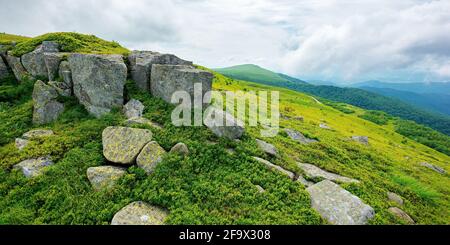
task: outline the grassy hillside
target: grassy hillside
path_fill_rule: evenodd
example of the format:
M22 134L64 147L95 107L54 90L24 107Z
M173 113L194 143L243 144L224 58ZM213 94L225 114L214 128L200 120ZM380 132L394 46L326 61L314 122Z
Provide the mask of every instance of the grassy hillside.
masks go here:
M8 45L12 43L13 42L19 43L31 39L28 37L22 36L10 34L4 33L0 33L0 45Z

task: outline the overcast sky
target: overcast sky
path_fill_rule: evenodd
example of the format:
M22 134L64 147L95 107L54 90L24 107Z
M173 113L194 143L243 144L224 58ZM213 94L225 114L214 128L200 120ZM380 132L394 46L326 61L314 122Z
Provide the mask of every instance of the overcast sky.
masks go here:
M435 1L403 0L252 0L127 0L76 0L0 0L0 32L34 36L49 32L70 31L93 34L105 39L114 40L131 49L142 49L173 53L181 57L212 68L251 63L301 78L343 82L355 82L369 80L380 80L393 82L412 81L450 81L450 0Z

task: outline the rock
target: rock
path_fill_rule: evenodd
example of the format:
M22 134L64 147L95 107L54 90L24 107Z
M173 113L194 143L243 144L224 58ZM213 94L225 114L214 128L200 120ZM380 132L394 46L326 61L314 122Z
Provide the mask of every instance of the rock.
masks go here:
M68 61L62 61L59 66L59 68L58 72L60 79L61 77L65 88L70 90L72 94L73 87L72 76L72 74L70 69L70 65Z
M46 53L54 53L59 52L59 44L57 42L53 41L43 41L41 45L42 51Z
M6 60L8 65L11 69L12 70L14 75L18 81L23 81L25 77L29 76L28 75L27 71L26 71L21 62L19 57L16 57L12 56L8 51L8 53L5 57Z
M442 168L426 162L422 162L421 164L420 162L420 165L428 168L438 173L442 174L446 174L446 171Z
M133 164L136 158L146 144L152 140L152 131L144 129L139 129L123 127L108 127L102 132L103 152L106 159L111 162L122 164Z
M25 148L27 144L28 146L29 140L24 139L20 138L16 138L15 141L15 146L19 151L23 150L24 146Z
M64 82L53 81L49 81L48 84L49 85L55 89L59 95L69 97L67 96L71 96L72 92L70 88L67 88Z
M138 156L136 161L138 166L143 169L144 169L147 174L151 174L153 172L157 165L159 163L162 161L162 157L167 153L165 151L157 142L153 141L144 146L144 147L141 152Z
M396 207L391 207L387 210L398 218L404 221L408 224L415 224L414 220L406 213L402 210Z
M20 169L27 178L30 178L35 177L41 174L42 174L43 170L46 166L53 165L53 163L50 158L50 157L46 156L48 157L42 157L35 159L31 159L25 160L19 163L14 166L15 169Z
M206 92L212 91L212 84L213 74L209 72L186 65L160 65L156 64L152 66L150 90L153 96L161 98L168 103L172 103L172 94L178 91L185 91L192 97L192 105L194 105L194 84L201 84L201 94L203 99ZM206 105L210 103L205 103L202 105Z
M306 180L303 176L299 176L296 181L306 187L309 187L315 184L316 183Z
M126 173L126 169L124 168L117 167L111 166L102 166L98 167L91 167L87 169L87 176L90 182L94 189L95 190L107 189L113 187L117 180L121 178Z
M336 181L344 183L359 183L359 181L357 180L331 173L321 169L316 166L311 164L299 163L298 164L298 165L305 173L309 178L323 178L332 181Z
M45 41L40 45L33 51L29 53L22 55L21 59L23 66L32 76L37 77L48 77L49 73L45 60L46 53L54 53L58 52L58 43ZM50 66L55 64L51 63L55 61L54 58L52 61L49 61ZM55 58L57 56L52 57Z
M23 138L28 140L31 139L43 137L46 137L54 135L54 132L51 130L40 129L36 129L27 132L22 135Z
M365 145L368 145L369 144L369 140L367 136L352 136L352 140L356 141L357 142L361 143Z
M185 145L187 144L181 143L177 143L170 151L170 153L173 153L178 154L183 156L187 156L189 154L189 150L187 146Z
M302 122L304 121L304 117L300 116L296 116L295 118L294 116L294 120L296 120Z
M267 154L271 155L272 156L277 156L277 151L276 147L271 144L268 143L264 141L257 139L256 140L257 144L260 149Z
M291 139L299 142L303 144L308 144L318 142L318 141L314 139L310 139L306 137L301 133L297 131L290 129L284 129L284 130Z
M115 214L112 220L111 225L163 225L168 215L167 211L159 207L155 206L139 201L138 202L134 202L128 205Z
M56 79L58 75L59 69L60 64L62 59L65 54L61 53L43 53L44 61L47 71L47 76L50 82Z
M205 113L205 118L204 123L216 136L220 137L224 137L232 140L240 138L243 134L245 129L244 128L244 123L241 121L235 118L230 114L222 110L213 107L209 107Z
M137 118L142 117L143 112L145 107L140 101L133 99L132 99L123 107L123 111L125 115L128 119L133 118Z
M294 180L295 176L295 174L287 170L286 170L279 166L271 163L272 162L267 161L267 160L256 157L253 157L255 160L263 164L269 169L273 171L277 171L285 175L291 179Z
M192 62L186 61L179 58L173 55L169 54L161 54L156 52L148 51L134 51L128 56L128 60L130 64L130 73L131 77L136 83L138 87L145 91L150 91L150 82L152 66L154 64L177 65L192 65Z
M99 117L109 112L113 107L122 107L123 103L124 87L127 75L127 68L120 55L106 55L84 54L71 54L68 59L72 76L74 94L90 113L97 117Z
M331 130L331 126L330 128L327 124L324 123L322 123L318 126L323 129Z
M266 191L264 188L259 185L255 185L255 186L257 189L259 193L265 193Z
M363 203L360 199L336 184L328 180L325 180L306 189L310 195L312 208L319 212L323 218L327 220L330 223L336 225L362 225L367 224L368 220L374 217L375 213L373 208L368 205Z
M1 58L0 56L0 80L8 78L10 75L10 73L7 66L3 60L2 56Z
M125 121L125 124L130 126L138 124L147 125L148 125L155 128L159 129L163 129L162 125L161 125L157 123L153 122L150 120L146 118L140 117L134 117L136 118L131 118Z
M33 99L33 123L38 124L46 124L55 121L64 110L64 104L57 101L59 95L57 90L51 86L46 84L39 80L35 83L32 97Z
M388 192L387 194L388 198L388 200L396 203L401 206L404 204L402 203L404 203L402 198L398 195L392 192Z

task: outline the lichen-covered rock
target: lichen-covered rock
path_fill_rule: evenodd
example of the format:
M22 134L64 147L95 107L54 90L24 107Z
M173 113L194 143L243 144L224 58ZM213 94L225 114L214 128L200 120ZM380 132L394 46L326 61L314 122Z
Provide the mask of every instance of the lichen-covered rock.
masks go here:
M20 151L28 145L29 141L29 140L24 139L20 138L16 138L15 141L15 147Z
M0 57L0 80L7 78L10 76L10 72L5 62L4 62L2 57Z
M74 94L82 105L92 114L97 117L99 117L109 112L113 107L122 107L123 103L124 87L127 75L127 68L123 60L122 56L118 55L75 54L71 54L68 59L72 76Z
M22 55L21 60L24 67L32 76L37 77L48 77L49 72L45 60L45 55L48 53L55 53L59 51L58 44L54 42L45 41L40 45L33 51L29 53Z
M70 65L68 61L61 61L60 66L59 64L58 74L60 78L62 78L65 88L72 90L73 90L72 74L70 69Z
M46 137L54 135L54 133L52 130L42 129L35 129L27 132L22 135L22 138L27 139L31 139L43 137Z
M131 77L136 83L138 87L145 91L150 91L150 81L151 75L152 65L156 64L175 65L192 65L192 62L183 60L179 58L174 55L168 54L163 54L155 52L149 51L134 51L128 56L128 60L130 64L130 73Z
M14 75L18 81L23 81L24 78L28 76L28 74L21 62L19 57L12 56L9 52L8 53L5 57L6 60L8 65L11 69Z
M153 172L157 165L159 163L162 161L162 157L166 154L166 152L157 142L153 141L144 146L144 147L138 156L136 161L138 166L144 170L147 174L151 174Z
M69 97L67 96L71 96L72 93L70 88L67 88L64 82L56 81L49 81L48 84L49 85L53 87L57 92L59 95Z
M172 94L178 91L183 91L188 92L193 101L195 96L194 91L194 84L201 84L201 94L203 99L206 93L212 90L212 84L213 74L207 71L202 70L186 65L160 65L156 64L152 66L151 77L151 93L153 96L161 98L168 103L172 103ZM203 105L207 105L209 103L203 103Z
M301 184L306 187L309 187L315 184L316 183L307 180L302 176L301 175L297 178L296 182L300 183Z
M183 156L187 156L189 154L189 150L187 146L185 145L187 144L182 143L178 143L173 147L171 148L170 153L173 153L178 154Z
M294 180L295 176L295 174L287 170L283 169L283 168L268 161L264 159L256 157L253 157L255 160L263 164L269 169L273 171L276 171L281 173L285 175L291 179Z
M41 81L36 81L34 88L32 97L33 99L33 123L38 124L44 124L49 123L55 121L64 110L64 104L57 101L58 95L58 91L54 88L52 86L48 85Z
M15 169L20 169L27 178L30 178L35 177L43 173L44 168L48 166L53 164L49 156L46 157L42 157L35 159L31 159L25 160L15 165L14 166Z
M264 141L257 139L256 140L257 144L260 149L267 154L272 155L270 156L275 156L279 153L276 152L278 152L275 146Z
M152 134L151 130L122 127L107 127L102 133L103 153L106 159L111 162L122 164L132 164L145 145L152 140Z
M222 110L215 108L211 107L206 110L204 123L216 136L223 137L227 138L231 140L240 138L243 134L245 130L243 122L235 118L230 114Z
M310 195L312 208L319 212L323 218L327 220L329 223L337 225L362 225L367 224L368 220L374 217L375 213L373 208L361 201L360 199L338 185L328 180L325 180L306 189Z
M387 194L388 200L396 203L401 206L402 206L404 202L403 203L403 199L400 196L395 193L391 192L388 192Z
M142 117L143 112L145 107L139 100L132 99L126 104L125 104L123 108L123 112L128 119L133 118L137 118Z
M318 141L314 139L310 139L306 137L301 133L295 130L291 129L284 129L284 130L289 137L293 140L297 141L303 144L308 144L318 142Z
M362 144L367 145L369 144L369 140L367 136L352 136L352 140L358 142Z
M49 81L52 81L56 79L58 75L59 68L61 61L63 58L65 54L61 53L44 53L44 62L47 70L47 74Z
M446 171L442 168L432 164L426 162L422 162L421 164L420 162L420 165L428 168L438 173L442 174L446 174Z
M402 210L396 207L391 207L387 210L391 213L398 218L402 220L408 224L415 224L415 221L406 213Z
M139 125L139 124L143 125L147 125L152 127L155 128L159 129L163 129L163 126L157 123L153 122L150 120L146 118L140 117L134 117L136 118L131 118L125 121L125 124L129 126L135 125Z
M359 181L357 180L342 176L332 173L326 171L314 165L310 164L302 163L298 163L298 165L305 173L308 177L313 178L322 178L327 179L332 181L336 181L346 183L359 183Z
M150 204L139 201L138 202L134 202L128 205L115 214L112 220L111 225L163 225L168 215L167 211L159 207L150 205Z
M98 167L92 167L87 169L87 176L90 182L94 189L95 190L100 190L105 189L112 188L119 178L120 179L126 173L126 169L125 168L110 166L102 166Z

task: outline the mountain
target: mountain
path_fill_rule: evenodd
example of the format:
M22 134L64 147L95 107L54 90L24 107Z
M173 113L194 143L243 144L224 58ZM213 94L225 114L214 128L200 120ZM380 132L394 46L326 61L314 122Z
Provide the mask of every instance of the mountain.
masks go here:
M450 82L443 82L421 83L390 83L378 81L368 81L354 84L350 86L359 88L362 87L381 88L385 88L416 93L421 94L421 93L432 94L445 94L450 95Z

